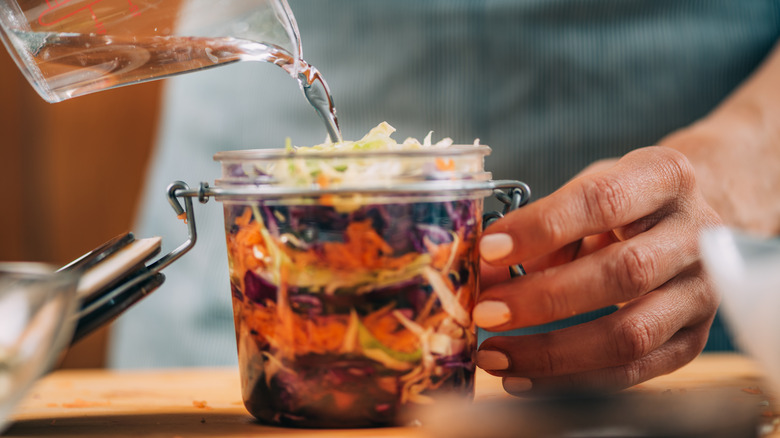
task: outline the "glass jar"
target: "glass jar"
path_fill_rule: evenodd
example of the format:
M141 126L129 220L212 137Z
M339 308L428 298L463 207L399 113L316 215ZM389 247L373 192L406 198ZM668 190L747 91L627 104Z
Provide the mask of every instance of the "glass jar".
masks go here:
M415 407L432 404L442 394L473 397L477 337L471 314L478 288L479 262L477 243L483 229L483 199L498 189L515 189L527 198L528 187L518 181L491 181L491 173L484 171L484 159L491 148L477 145L400 151L307 152L299 153L283 150L222 151L213 157L222 164L222 176L212 188L204 184L195 192L182 185L168 189L171 196L216 197L224 206L225 228L243 400L249 412L265 423L306 427L361 427L399 425L410 421Z

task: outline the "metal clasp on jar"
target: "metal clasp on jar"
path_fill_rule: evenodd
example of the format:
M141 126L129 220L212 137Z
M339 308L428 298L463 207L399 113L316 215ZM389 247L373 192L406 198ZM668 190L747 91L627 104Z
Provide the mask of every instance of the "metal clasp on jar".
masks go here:
M483 215L483 226L485 228L511 211L521 207L529 202L531 194L529 186L523 182L517 181L511 181L518 186L507 185L494 189L493 196L499 200L504 206L502 212L494 211L488 212ZM525 270L521 264L510 266L509 270L511 277L515 277L522 276L526 274Z
M207 203L211 197L228 198L243 198L250 194L258 195L262 197L282 197L310 193L310 189L260 188L232 188L210 187L208 183L202 181L197 189L192 189L183 181L176 181L168 186L167 191L169 202L178 216L186 219L188 227L188 240L155 263L154 267L159 270L173 262L193 247L197 239L197 233L191 198L196 198L202 203ZM401 186L369 189L370 192L378 192L384 194L399 194L417 191L461 192L480 191L490 191L504 206L502 211L491 211L483 215L483 226L486 227L509 212L525 205L530 200L531 190L526 183L514 180L495 180L491 181L460 181L456 184L416 184ZM519 264L510 267L510 275L514 277L525 275L524 268ZM322 190L321 193L342 193L341 189ZM178 198L184 198L184 206L180 203Z

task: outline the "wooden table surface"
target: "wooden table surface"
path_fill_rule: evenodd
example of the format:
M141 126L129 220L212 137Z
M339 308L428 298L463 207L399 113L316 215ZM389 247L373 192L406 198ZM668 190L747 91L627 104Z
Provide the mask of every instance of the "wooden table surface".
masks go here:
M86 437L107 436L134 437L138 435L156 437L241 437L245 436L280 437L421 437L430 436L423 428L407 427L354 430L312 430L272 427L259 424L246 412L241 401L237 369L232 368L206 369L199 368L139 371L84 370L55 372L42 379L31 391L13 415L14 422L2 437ZM761 374L751 360L735 354L705 354L674 373L648 381L630 390L651 393L664 393L717 390L722 395L750 398L761 413L761 435L780 438L776 426L778 422L772 399L762 388ZM476 403L487 403L506 396L501 387L500 380L484 373L478 373Z

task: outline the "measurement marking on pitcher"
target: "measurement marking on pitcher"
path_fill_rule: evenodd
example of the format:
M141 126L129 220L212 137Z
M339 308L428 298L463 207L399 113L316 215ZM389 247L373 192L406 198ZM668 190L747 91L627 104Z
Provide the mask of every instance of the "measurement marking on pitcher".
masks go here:
M38 18L39 24L46 27L52 26L72 17L76 14L88 10L93 21L98 34L105 34L106 30L103 23L99 19L93 7L103 0L95 0L83 6L77 6L72 10L51 20L47 20L47 15L60 11L77 0L69 0L53 1L45 0L48 8L41 13ZM129 11L134 17L141 14L139 7L130 0L126 0L128 4Z
M141 12L138 6L132 3L132 0L127 0L131 14L135 17L139 16Z

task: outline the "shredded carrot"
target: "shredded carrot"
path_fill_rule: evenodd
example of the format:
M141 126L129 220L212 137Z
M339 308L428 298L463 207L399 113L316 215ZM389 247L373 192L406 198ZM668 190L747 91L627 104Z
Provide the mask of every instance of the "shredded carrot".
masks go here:
M413 333L404 327L392 313L395 308L395 303L391 303L381 308L376 310L363 318L362 323L371 334L382 344L393 350L408 353L414 352L420 347L419 338Z
M444 160L443 158L438 157L435 161L437 170L442 171L451 171L455 170L455 163L453 159Z
M444 319L450 317L445 311L441 311L435 313L431 315L425 319L422 325L425 327L430 327L435 328L439 326Z
M328 178L324 173L320 172L316 177L316 181L317 185L321 188L327 188L330 182Z
M299 314L289 311L282 311L272 302L265 306L259 306L252 304L243 304L239 314L251 331L256 332L261 339L269 344L289 349L288 354L301 355L311 353L323 354L337 350L341 345L346 335L349 319L349 315L333 315L311 319L307 315Z
M279 269L278 300L261 305L245 302L237 304L235 316L237 323L242 323L260 341L279 351L284 358L311 353L323 354L340 350L347 337L350 324L350 315L319 315L315 318L293 311L288 300L287 284L296 269L313 268L352 272L357 271L404 269L420 255L414 251L397 257L388 242L374 229L371 219L351 222L346 228L343 242L324 242L316 248L304 251L293 246L280 244L275 245L290 262L274 269ZM254 219L252 209L247 207L234 221L239 230L228 234L227 241L232 280L243 290L246 271L268 270L271 256L268 249L275 242L265 242L268 234L262 232L262 222ZM378 341L394 351L411 353L421 348L419 336L408 329L392 314L396 304L392 303L362 317L361 322ZM464 240L462 234L457 234L457 245L452 242L437 244L427 240L424 243L436 269L460 269L462 257L472 262L476 256L476 246L473 239ZM476 274L470 271L466 282L460 285L460 291L455 291L452 282L444 272L443 279L467 311L473 307ZM433 296L415 321L424 327L437 328L447 316L447 312L433 310L436 301Z
M320 204L326 206L333 206L335 203L335 196L331 194L325 194L321 196L320 195L319 201L320 199Z
M474 241L464 239L463 231L459 230L456 238L459 243L455 246L455 240L446 243L436 244L428 239L423 240L424 245L433 258L431 266L436 269L441 269L445 267L448 261L453 260L457 260L461 258L470 251L475 248ZM452 252L454 246L454 255Z
M454 242L449 242L436 245L425 238L424 243L429 253L432 255L432 261L431 266L436 269L442 269L451 258Z
M354 393L344 392L336 390L329 393L333 398L334 402L336 406L339 410L347 410L351 408L353 404L357 399L358 395Z
M459 303L469 314L473 309L476 299L477 293L476 274L470 267L468 279L465 283L462 283L456 294ZM465 262L467 267L479 266L477 248L478 247L474 246L470 256Z
M296 350L321 354L338 350L343 342L347 330L346 319L342 318L321 317L316 320L308 319L301 315L296 315L296 321L294 327L296 339L295 340Z
M414 253L408 253L398 257L393 257L393 250L373 228L370 220L350 223L346 229L344 242L324 242L320 251L302 251L287 247L282 247L295 266L310 266L339 271L340 270L353 271L358 270L401 269L407 266L418 256Z
M295 315L290 307L288 296L288 286L287 282L288 276L287 268L282 267L280 270L280 275L277 293L277 314L281 331L279 332L284 355L290 357L295 355L297 345L294 344L295 336L294 328L296 328Z
M247 226L250 222L252 218L252 212L251 208L248 207L247 206L241 216L237 217L234 221L235 224L239 226Z
M396 257L392 248L374 229L370 220L351 222L345 230L345 242L324 242L319 251L303 251L284 245L279 245L280 249L285 252L295 266L308 266L339 271L403 269L417 258L418 254L412 252ZM237 279L243 289L243 278L246 271L264 268L265 261L257 258L257 251L267 255L267 245L260 230L260 224L252 220L252 211L248 208L233 222L240 228L236 233L228 235L227 243L233 277ZM448 244L442 244L434 252L438 264L443 264L451 257ZM465 245L458 245L458 254L466 250Z
M228 234L227 239L228 255L231 268L231 275L238 283L240 288L244 290L244 277L246 272L250 270L255 270L263 266L266 261L258 259L255 252L256 250L267 255L267 248L258 223L252 220L253 214L251 209L247 206L244 210L241 216L237 217L234 222L239 228L237 232L233 234Z
M186 225L187 223L187 217L186 212L184 212L178 215L177 214L177 219L183 220Z
M425 304L422 309L418 314L415 321L417 324L421 324L430 314L434 303L438 301L435 294L430 294Z
M473 261L478 260L478 255L477 248L474 241L470 239L464 239L462 231L459 232L456 238L459 243L455 245L456 240L438 245L425 238L423 243L432 257L431 267L438 270L444 269L453 261L465 261L465 266L474 266L479 264ZM461 285L458 291L454 290L454 286L451 281L447 278L446 283L449 289L457 296L459 304L469 312L472 307L475 299L476 287L476 282L475 273L469 269L469 275L466 283Z
M470 281L460 287L456 294L458 302L467 312L471 313L475 304L477 291L475 286L473 282Z

